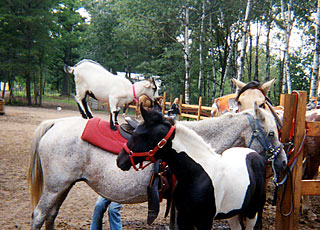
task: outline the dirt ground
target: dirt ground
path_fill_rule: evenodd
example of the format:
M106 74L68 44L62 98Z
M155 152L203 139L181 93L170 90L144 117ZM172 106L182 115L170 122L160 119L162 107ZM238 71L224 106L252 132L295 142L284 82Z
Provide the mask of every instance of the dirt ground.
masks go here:
M32 212L30 204L29 191L27 183L27 172L29 160L29 154L33 132L41 121L48 119L72 116L79 116L79 112L62 106L62 110L57 110L56 105L52 105L45 108L5 106L5 115L0 116L0 222L0 229L30 229L31 215ZM70 230L83 229L89 229L90 221L97 195L94 191L89 188L84 182L78 182L71 190L67 198L61 208L55 223L56 229L66 229ZM147 209L147 204L123 205L121 214L123 229L168 229L169 218L164 218L165 202L162 202L159 216L152 225L146 225ZM275 208L270 205L273 195L269 193L265 210L263 224L265 229L275 229ZM319 221L308 221L305 217L300 217L299 229L320 229L320 225ZM320 208L319 197L312 197L313 209L318 216L320 215ZM224 222L219 222L214 224L213 229L229 229ZM104 229L109 229L107 214L105 215L104 222ZM94 113L94 115L103 118L107 118L105 113ZM124 119L120 115L120 122Z

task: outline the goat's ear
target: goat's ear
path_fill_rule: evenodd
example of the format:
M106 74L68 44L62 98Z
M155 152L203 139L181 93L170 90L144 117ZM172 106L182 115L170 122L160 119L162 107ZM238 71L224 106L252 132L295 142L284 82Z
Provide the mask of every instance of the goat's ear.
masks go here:
M269 81L264 83L261 85L261 88L266 94L268 91L275 81L275 79L273 79Z
M147 88L151 87L151 84L149 80L146 80L143 85L143 86Z
M236 78L233 78L231 79L234 84L236 85L239 90L241 90L246 84L240 81L235 79Z

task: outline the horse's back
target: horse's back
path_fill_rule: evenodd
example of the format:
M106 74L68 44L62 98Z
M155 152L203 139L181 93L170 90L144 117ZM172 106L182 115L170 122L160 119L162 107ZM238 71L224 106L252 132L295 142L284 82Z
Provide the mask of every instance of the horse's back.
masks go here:
M263 193L261 193L264 187L264 171L265 171L263 159L258 153L251 149L238 147L234 147L223 152L222 159L225 165L221 174L221 175L213 179L215 187L220 189L215 190L217 210L218 213L226 213L230 210L238 210L246 208L247 210L247 206L254 206L254 199L257 198L256 202L262 199L263 201ZM254 208L255 212L258 209ZM252 164L255 164L254 168Z

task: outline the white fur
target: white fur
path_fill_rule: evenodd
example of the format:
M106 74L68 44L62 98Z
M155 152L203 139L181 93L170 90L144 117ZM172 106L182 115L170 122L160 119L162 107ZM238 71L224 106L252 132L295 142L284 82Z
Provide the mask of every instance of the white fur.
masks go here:
M202 138L193 131L194 130L189 129L181 124L176 124L176 134L173 140L173 148L178 152L186 152L193 160L201 165L211 179L214 187L216 207L217 211L216 214L221 213L227 213L231 210L235 209L239 209L242 207L242 203L246 194L247 188L250 182L248 172L246 166L246 155L255 151L248 148L235 147L224 151L222 155L216 154L209 144L205 143Z
M84 111L81 101L85 96L87 92L92 92L99 101L104 102L109 102L110 109L112 112L119 111L121 106L134 100L133 88L131 82L126 78L115 75L108 71L99 64L94 62L90 60L83 60L77 64L73 67L68 67L67 69L69 73L73 73L76 85L76 100ZM147 80L134 83L136 96L138 98L144 94L153 100L154 96L154 86Z

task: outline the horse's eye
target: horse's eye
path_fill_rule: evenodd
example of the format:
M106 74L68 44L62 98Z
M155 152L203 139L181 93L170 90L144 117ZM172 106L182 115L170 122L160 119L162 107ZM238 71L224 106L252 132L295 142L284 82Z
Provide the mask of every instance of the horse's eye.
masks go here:
M274 131L270 131L268 135L268 136L273 137L274 135Z
M259 108L261 108L265 109L265 104L264 103L260 105L259 104Z

